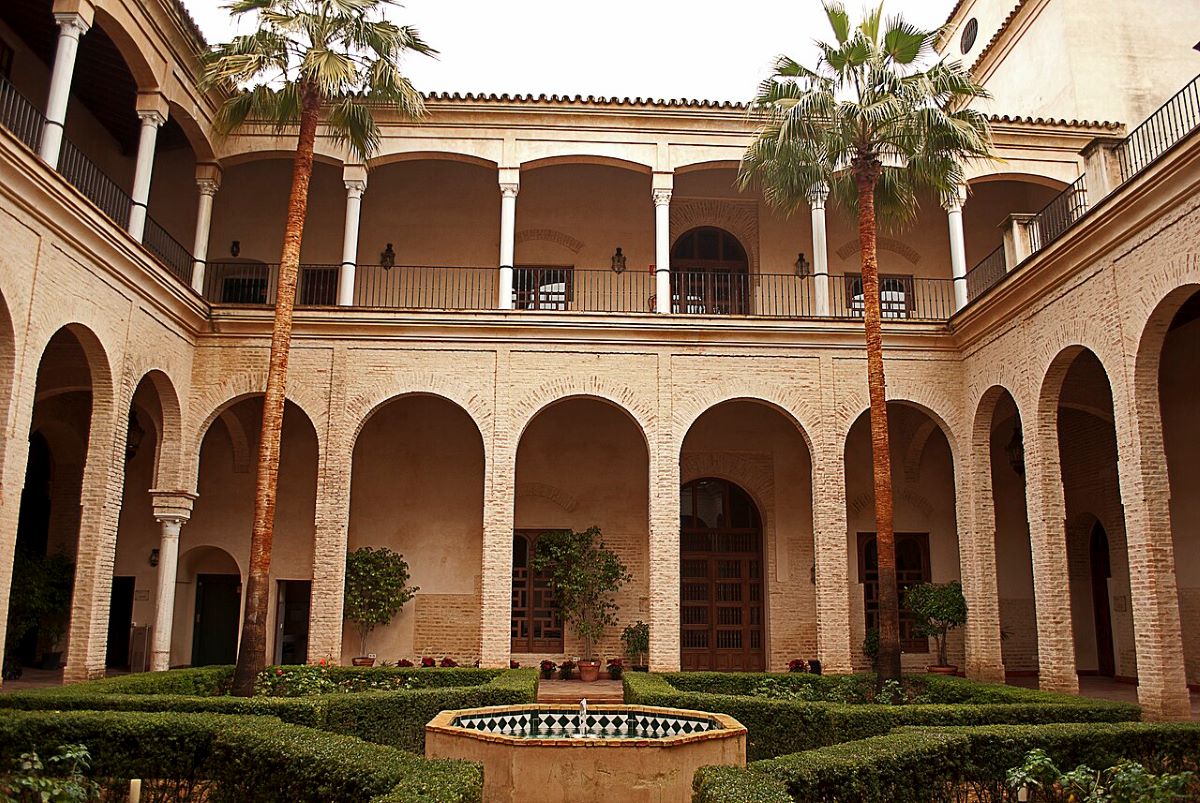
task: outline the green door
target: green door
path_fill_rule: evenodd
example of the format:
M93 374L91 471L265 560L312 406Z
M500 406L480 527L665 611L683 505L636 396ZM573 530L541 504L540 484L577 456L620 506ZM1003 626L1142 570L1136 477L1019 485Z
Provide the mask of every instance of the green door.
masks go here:
M232 664L236 661L240 605L241 580L239 575L211 574L197 575L195 615L192 651L192 666Z

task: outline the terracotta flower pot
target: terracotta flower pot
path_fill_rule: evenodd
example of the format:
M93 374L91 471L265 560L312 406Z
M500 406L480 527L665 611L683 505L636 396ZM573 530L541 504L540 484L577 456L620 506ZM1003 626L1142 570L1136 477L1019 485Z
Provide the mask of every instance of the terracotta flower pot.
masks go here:
M926 672L930 674L951 675L956 675L958 670L957 665L930 665L926 667Z
M358 667L372 667L376 659L372 657L354 657L352 660L352 665Z
M584 682L596 682L599 678L600 666L600 662L596 660L589 661L585 660L580 660L578 666L580 680Z

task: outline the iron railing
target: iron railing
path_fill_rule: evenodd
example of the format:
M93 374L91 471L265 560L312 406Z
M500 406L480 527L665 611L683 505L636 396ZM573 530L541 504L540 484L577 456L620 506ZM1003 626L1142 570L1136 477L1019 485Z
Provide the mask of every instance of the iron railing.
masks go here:
M751 315L761 317L809 317L817 315L814 282L812 275L749 273L709 270L673 270L670 275L671 289L670 311L677 314L704 315Z
M513 276L513 308L520 310L563 310L597 312L652 312L654 308L655 279L653 273L634 270L617 273L611 270L548 266L538 267L516 267Z
M966 275L966 281L968 301L973 301L1002 280L1007 272L1006 260L1004 247L1002 244L977 263Z
M467 267L397 266L359 265L356 270L353 298L356 306L399 309L477 310L494 309L498 304L497 267Z
M1059 237L1088 211L1088 204L1086 182L1086 175L1081 175L1029 221L1029 232L1031 252L1036 253Z
M245 262L220 262L206 264L203 298L215 304L258 306L274 306L277 298L279 265L275 263ZM299 272L296 296L296 306L334 306L336 301L339 266L323 264L301 264Z
M0 123L27 146L36 151L39 145L45 123L45 119L41 112L6 79L0 75Z
M883 320L942 321L948 320L955 311L954 283L952 279L938 279L884 274L880 276L881 311ZM835 317L861 319L864 313L864 296L860 274L847 274L832 276L830 284L830 316Z
M1117 153L1122 183L1126 181L1159 157L1163 153L1200 125L1200 76L1197 76L1175 95L1131 132L1117 149Z
M122 228L128 228L132 200L128 194L79 150L74 144L63 138L59 160L59 172L86 197Z
M147 215L142 241L147 250L154 256L174 275L186 284L190 285L194 261L193 257L188 249L180 243L152 218Z

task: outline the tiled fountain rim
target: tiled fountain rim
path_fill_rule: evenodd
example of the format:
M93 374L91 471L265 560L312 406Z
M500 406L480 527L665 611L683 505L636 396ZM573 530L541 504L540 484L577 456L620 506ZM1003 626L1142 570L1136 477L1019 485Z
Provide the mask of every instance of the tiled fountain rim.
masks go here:
M469 737L481 741L522 746L569 748L669 747L682 744L747 734L747 730L734 718L725 714L672 708L620 704L588 705L588 714L608 712L628 712L711 720L717 724L716 728L704 732L652 738L638 738L634 737L573 739L565 738L533 738L491 733L452 724L459 717L464 717L535 711L563 711L571 708L563 705L530 703L516 705L441 711L426 726L426 730Z

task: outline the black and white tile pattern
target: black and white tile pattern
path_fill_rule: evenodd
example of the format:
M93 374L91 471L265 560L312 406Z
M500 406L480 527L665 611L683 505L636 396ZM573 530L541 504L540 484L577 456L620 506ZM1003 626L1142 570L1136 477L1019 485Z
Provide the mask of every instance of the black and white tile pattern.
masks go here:
M710 718L638 711L589 711L582 728L578 709L557 709L548 711L534 710L465 715L456 718L452 724L456 726L487 733L526 738L576 738L581 735L592 738L663 738L705 732L718 728L717 724Z

